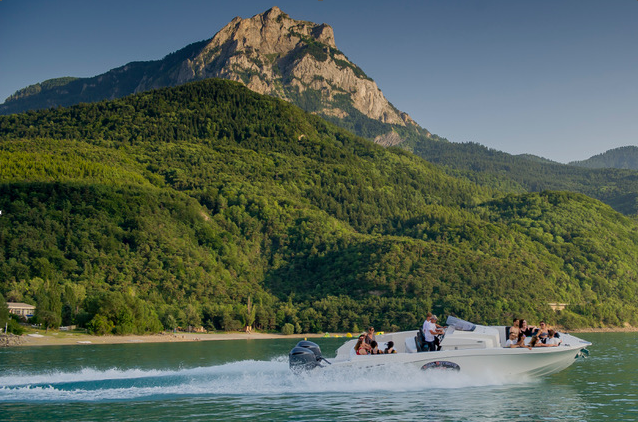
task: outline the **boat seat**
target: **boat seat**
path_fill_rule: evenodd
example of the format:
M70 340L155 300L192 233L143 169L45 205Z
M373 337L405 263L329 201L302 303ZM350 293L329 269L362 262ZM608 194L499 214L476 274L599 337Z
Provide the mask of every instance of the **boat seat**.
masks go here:
M416 336L414 337L406 337L405 340L405 352L408 353L416 353L418 352L416 342Z
M415 341L417 352L421 352L428 351L424 333L422 328L419 328L418 332L415 338Z

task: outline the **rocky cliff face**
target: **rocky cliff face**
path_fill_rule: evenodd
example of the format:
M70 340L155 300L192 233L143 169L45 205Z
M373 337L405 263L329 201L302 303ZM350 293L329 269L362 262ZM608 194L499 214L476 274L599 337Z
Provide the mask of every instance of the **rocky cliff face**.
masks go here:
M300 105L308 111L342 118L348 114L349 105L370 118L386 123L401 125L415 124L409 116L393 107L387 100L374 81L369 78L336 47L333 29L328 25L292 19L278 8L274 7L263 13L248 19L237 17L220 30L195 57L185 60L175 76L177 84L212 77L218 77L242 82L253 91L278 97ZM136 88L137 92L161 86L161 81L145 77Z
M24 110L116 98L133 93L214 77L229 79L241 82L254 91L287 100L310 112L338 119L352 118L359 113L378 122L402 126L418 126L410 117L390 104L374 81L352 62L336 47L333 29L328 25L293 19L276 7L248 19L236 17L209 40L195 43L156 62L134 62L93 78L71 79L45 89L38 84L37 89L21 89L21 95L11 97L0 109L3 114Z

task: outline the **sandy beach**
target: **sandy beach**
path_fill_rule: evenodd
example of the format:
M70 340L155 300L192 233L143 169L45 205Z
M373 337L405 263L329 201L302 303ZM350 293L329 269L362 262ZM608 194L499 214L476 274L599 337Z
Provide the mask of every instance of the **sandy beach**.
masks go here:
M314 338L323 337L325 334L296 334L287 336L282 334L260 333L197 333L164 333L149 335L103 336L96 336L79 333L73 333L58 331L50 331L46 333L42 331L37 333L25 334L16 338L17 341L11 346L45 346L68 345L111 344L142 343L213 341L226 340L258 340L262 339L305 338ZM345 337L345 335L330 335L333 337Z

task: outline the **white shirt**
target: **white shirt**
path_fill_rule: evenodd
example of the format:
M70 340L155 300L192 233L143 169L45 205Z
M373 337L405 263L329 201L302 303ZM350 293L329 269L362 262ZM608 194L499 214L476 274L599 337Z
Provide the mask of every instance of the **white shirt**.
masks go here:
M429 342L433 342L434 340L434 336L431 332L431 330L436 330L436 326L431 322L427 320L424 324L424 329L425 341Z
M509 339L506 342L505 347L511 347L512 345L516 345L517 343L517 341L516 340L512 341L513 340Z
M561 341L559 338L558 338L552 337L554 338L550 338L546 341L546 345L549 346L556 345L560 345Z

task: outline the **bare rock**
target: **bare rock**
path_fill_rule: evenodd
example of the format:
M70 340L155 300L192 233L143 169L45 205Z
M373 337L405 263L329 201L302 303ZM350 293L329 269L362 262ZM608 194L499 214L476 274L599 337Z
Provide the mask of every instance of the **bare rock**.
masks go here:
M393 131L391 131L385 134L377 136L374 140L374 142L385 147L396 146L404 141L399 134Z
M267 11L248 19L236 17L217 33L206 45L197 56L182 63L176 74L176 84L212 77L218 77L241 82L253 91L294 102L298 96L309 90L317 91L320 104L315 104L311 112L332 116L346 117L347 113L335 100L336 95L345 94L353 107L368 117L382 122L405 126L416 124L408 115L395 109L387 100L374 81L369 78L336 47L333 29L328 25L292 19L276 6ZM137 91L154 88L154 80L143 80Z

